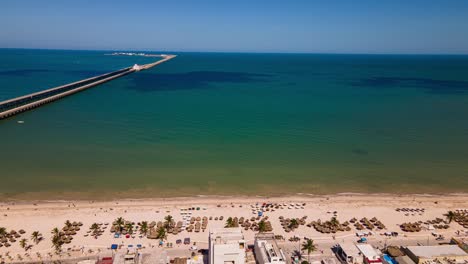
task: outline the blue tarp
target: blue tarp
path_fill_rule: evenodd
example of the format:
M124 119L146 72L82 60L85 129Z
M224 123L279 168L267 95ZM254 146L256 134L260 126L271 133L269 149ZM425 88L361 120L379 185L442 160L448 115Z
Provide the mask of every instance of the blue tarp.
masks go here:
M117 249L118 247L118 245L116 244L112 244L111 247L111 249Z

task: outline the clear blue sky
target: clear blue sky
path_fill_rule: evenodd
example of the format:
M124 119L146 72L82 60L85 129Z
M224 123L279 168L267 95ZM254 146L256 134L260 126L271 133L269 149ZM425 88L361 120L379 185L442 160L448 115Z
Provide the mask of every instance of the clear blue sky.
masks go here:
M359 53L459 53L468 54L468 0L268 0L152 0L0 0L0 48L33 48L139 50L190 51L265 52Z

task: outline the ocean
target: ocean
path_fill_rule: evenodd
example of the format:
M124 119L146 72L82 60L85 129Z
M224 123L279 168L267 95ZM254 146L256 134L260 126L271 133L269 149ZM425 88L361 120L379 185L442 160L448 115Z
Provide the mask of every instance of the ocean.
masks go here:
M264 54L230 53L176 53L177 57L147 71L137 72L0 122L0 199L106 199L208 195L267 195L358 193L432 194L468 192L468 56L413 55ZM105 51L77 51L0 49L0 101L130 66L154 61L159 58L125 56L107 56Z

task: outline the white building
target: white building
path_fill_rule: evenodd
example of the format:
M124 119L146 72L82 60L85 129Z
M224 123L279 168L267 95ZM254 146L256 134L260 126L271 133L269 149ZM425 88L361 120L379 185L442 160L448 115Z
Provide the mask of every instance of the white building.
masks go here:
M136 71L139 71L143 68L139 65L137 64L133 64L135 65L131 68Z
M273 233L265 233L256 235L255 240L254 249L257 263L262 264L286 264L286 258L282 250L278 247Z
M209 264L245 264L246 251L245 253L246 244L241 228L221 228L217 229L210 230L209 237Z
M335 249L336 256L342 261L349 264L359 264L363 262L363 259L358 248L357 248L355 244L351 243L344 243L336 246Z
M356 246L362 254L364 263L369 264L382 264L382 262L381 253L376 250L372 245L366 244L358 244L360 245L356 245Z

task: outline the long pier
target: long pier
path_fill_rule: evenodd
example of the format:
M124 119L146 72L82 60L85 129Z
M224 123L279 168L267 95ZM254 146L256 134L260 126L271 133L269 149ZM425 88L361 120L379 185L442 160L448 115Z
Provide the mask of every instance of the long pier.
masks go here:
M176 55L162 55L163 59L157 61L153 63L142 65L137 65L101 75L89 78L75 82L37 92L18 97L1 102L0 103L0 119L4 119L29 110L33 109L62 98L98 85L118 78L137 71L149 69L176 57Z

